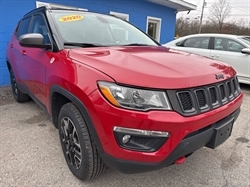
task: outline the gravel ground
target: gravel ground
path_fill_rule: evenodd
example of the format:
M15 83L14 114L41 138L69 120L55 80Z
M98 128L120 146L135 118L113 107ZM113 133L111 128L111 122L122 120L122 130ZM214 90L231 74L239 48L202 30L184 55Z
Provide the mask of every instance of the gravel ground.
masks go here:
M29 187L40 186L67 187L72 186L76 187L80 186L83 187L92 186L99 187L112 186L116 187L151 186L155 186L186 187L190 186L197 187L202 186L250 187L250 94L250 86L242 85L242 89L244 93L244 99L240 116L234 125L232 136L222 145L214 150L203 148L199 150L189 157L185 163L181 165L176 165L156 171L147 173L128 175L117 172L109 168L104 174L90 182L83 182L74 177L69 170L64 159L60 145L58 132L49 120L48 116L32 101L23 104L19 104L15 102L12 96L10 87L1 87L0 92L0 187L7 187L15 186L20 187L25 186Z

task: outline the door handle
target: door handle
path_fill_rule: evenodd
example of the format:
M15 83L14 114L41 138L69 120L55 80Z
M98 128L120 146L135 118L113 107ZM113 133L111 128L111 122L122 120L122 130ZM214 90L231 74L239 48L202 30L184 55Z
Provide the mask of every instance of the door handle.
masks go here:
M211 54L211 57L219 58L219 55L217 55Z
M22 50L22 54L26 56L26 54L27 54L25 50Z

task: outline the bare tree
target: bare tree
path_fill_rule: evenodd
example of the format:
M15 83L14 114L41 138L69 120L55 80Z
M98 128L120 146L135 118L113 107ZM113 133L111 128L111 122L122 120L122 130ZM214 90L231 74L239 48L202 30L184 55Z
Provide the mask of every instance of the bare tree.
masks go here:
M188 26L189 28L187 20L183 17L181 17L177 19L176 24L176 34L177 38L179 36L187 35L187 32L188 28L187 30Z
M176 30L175 32L177 37L179 36L183 36L191 34L194 34L198 32L199 27L199 23L198 18L191 18L193 19L181 17L176 20Z
M245 35L250 35L250 30L248 24L249 24L248 20L238 19L234 19L236 20L230 20L230 22L227 22L223 24L223 27L221 31L222 32L226 34ZM199 21L196 19L188 19L183 17L179 17L178 19L177 17L176 28L176 36L184 36L197 33L197 32L199 28ZM211 21L210 20L206 20L206 21L202 26L202 33L219 33L218 29L218 25Z
M219 32L221 33L223 26L225 22L226 17L227 17L231 10L231 7L228 1L229 0L218 0L217 2L213 3L213 4L210 8L211 20L217 25L218 29Z

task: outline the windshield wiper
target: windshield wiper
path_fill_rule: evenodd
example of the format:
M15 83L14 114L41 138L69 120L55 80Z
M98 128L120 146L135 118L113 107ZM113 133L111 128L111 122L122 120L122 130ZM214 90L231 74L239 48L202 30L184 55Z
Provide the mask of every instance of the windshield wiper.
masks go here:
M84 43L70 42L65 42L64 45L72 46L85 47L102 47L103 45L96 43Z
M123 45L121 46L149 46L151 45L140 43L132 43Z

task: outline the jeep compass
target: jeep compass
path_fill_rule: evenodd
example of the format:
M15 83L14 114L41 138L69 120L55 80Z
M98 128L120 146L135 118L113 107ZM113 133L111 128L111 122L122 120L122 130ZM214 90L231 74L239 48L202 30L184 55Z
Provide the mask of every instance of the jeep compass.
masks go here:
M58 128L62 150L67 164L72 173L81 180L89 180L101 174L107 166L125 173L133 173L146 172L181 163L196 150L205 146L214 149L223 143L230 137L235 121L239 114L243 96L241 92L235 70L226 64L204 57L163 47L142 31L128 22L113 16L76 10L47 8L41 7L28 13L21 18L8 44L6 55L6 63L9 70L12 89L16 101L21 103L32 99L47 112L56 128Z

